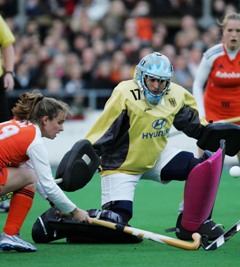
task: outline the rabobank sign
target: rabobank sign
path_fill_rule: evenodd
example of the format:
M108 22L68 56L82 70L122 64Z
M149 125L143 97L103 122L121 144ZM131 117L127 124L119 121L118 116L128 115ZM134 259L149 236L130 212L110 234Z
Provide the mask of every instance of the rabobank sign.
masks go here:
M142 139L148 139L160 137L167 135L169 133L170 129L167 129L165 128L167 123L166 124L166 120L162 119L157 119L159 120L155 120L152 124L152 127L155 131L144 133L142 133Z

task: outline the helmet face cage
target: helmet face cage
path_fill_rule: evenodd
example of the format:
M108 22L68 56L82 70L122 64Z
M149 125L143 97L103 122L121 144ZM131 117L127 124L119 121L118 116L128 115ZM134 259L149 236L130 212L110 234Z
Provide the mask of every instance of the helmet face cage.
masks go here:
M173 73L173 68L168 58L160 53L155 52L151 54L144 57L135 68L134 79L136 81L144 95L145 99L148 104L152 106L156 106L160 101L164 95L167 91L170 85ZM148 76L152 77L161 81L167 81L165 86L163 90L159 93L158 94L154 94L150 91L146 85L146 80L147 76Z

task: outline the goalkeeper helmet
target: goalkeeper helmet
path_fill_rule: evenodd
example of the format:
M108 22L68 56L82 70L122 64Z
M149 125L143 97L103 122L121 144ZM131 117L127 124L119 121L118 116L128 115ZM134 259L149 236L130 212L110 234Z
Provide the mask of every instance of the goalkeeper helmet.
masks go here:
M156 106L160 101L169 88L173 74L173 68L168 58L165 56L157 52L154 52L144 57L138 64L135 69L134 78L135 82L137 83L144 95L145 99L148 104L152 106ZM159 87L162 82L166 82L164 88L159 89L156 93L151 92L147 86L147 82L148 76L152 80L159 80Z

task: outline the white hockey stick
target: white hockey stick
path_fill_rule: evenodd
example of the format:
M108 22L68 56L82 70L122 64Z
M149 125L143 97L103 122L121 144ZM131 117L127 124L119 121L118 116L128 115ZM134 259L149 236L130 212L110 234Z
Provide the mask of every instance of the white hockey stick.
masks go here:
M217 121L215 122L222 123L231 123L240 122L240 116L236 117L234 117L230 118Z
M239 233L240 227L240 219L239 221L235 223L232 227L223 234L217 238L217 239L210 243L208 243L207 238L208 237L203 236L202 239L201 245L204 249L208 251L211 250L215 250L226 243L229 239L231 239L238 231Z
M201 236L197 233L192 234L193 242L189 242L174 238L162 235L148 231L128 226L125 226L121 224L100 220L93 218L92 217L93 224L94 224L109 228L114 230L121 231L128 234L154 241L156 242L165 244L179 248L187 250L197 250L201 244Z

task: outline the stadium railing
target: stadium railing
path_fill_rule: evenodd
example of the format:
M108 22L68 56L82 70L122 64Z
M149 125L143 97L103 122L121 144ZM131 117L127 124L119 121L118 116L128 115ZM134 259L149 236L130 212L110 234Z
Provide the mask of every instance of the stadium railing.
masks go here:
M81 89L81 91L76 93L69 93L65 91L64 90L55 94L50 92L46 89L31 89L27 90L27 89L22 90L18 89L14 89L13 91L7 92L7 96L11 101L12 102L16 102L16 101L21 94L25 92L39 91L41 93L45 96L53 97L67 102L70 100L74 99L74 97L79 96L79 95L85 98L86 98L87 107L93 109L98 109L98 102L100 98L108 99L112 92L112 89Z

